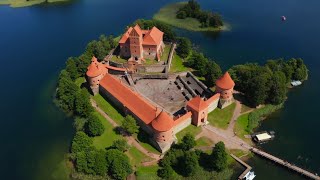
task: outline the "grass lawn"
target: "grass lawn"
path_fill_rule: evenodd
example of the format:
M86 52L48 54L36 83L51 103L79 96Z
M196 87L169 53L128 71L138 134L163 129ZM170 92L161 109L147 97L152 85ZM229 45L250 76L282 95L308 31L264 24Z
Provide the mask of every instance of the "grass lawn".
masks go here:
M253 109L253 108L250 107L244 104L242 104L241 113L243 113Z
M127 61L127 60L120 57L121 56L117 57L116 55L113 55L111 59L111 61L113 61L119 63L126 63Z
M164 52L163 53L161 57L161 60L165 62L167 62L169 53L171 48L171 44L165 44Z
M126 152L130 159L130 161L132 165L132 166L136 168L141 166L141 163L149 161L153 160L152 159L141 152L135 147L131 146L128 152Z
M174 52L173 58L171 64L170 72L176 72L191 71L191 68L186 67L183 63L183 61L181 57L176 54L176 52Z
M160 154L160 153L156 148L152 146L150 142L149 135L147 133L140 129L138 136L137 134L134 135L135 139L137 139L140 145L150 152L157 154L161 155Z
M121 125L121 124L124 119L124 117L120 114L121 113L117 110L107 101L99 94L96 95L92 97L96 102L99 107L107 114L119 125Z
M187 133L189 133L195 136L201 132L201 127L197 127L193 125L189 125L189 126L178 133L177 132L176 136L179 142Z
M197 142L196 147L210 146L213 146L214 144L214 142L206 137L202 137L196 140L196 144Z
M251 134L247 131L248 121L248 117L249 113L248 113L241 115L237 120L235 126L234 132L235 132L237 136L243 139L247 140L249 140L245 138L244 135Z
M186 2L180 2L178 3L170 4L160 9L153 17L153 19L158 20L160 21L176 27L193 31L215 31L222 30L226 29L226 27L216 28L211 27L205 28L201 28L200 25L201 25L199 21L198 20L194 18L190 18L180 19L176 18L176 13L179 9L180 8L186 4Z
M22 0L0 0L0 5L10 5L10 7L23 7L30 6L43 3L46 1L44 0L34 0L30 1ZM63 2L69 1L67 0L48 0L48 3Z
M93 144L96 148L101 149L103 149L107 147L111 146L114 140L119 139L123 136L119 135L117 135L113 130L113 126L99 113L98 112L94 112L94 113L101 121L104 127L105 127L105 131L104 132L101 136L97 136L93 138Z
M156 165L152 166L150 166L144 167L142 166L137 169L136 173L137 177L136 175L137 180L158 180L162 179L157 176L157 170L160 168Z
M220 128L225 129L227 128L230 121L232 117L236 105L237 104L233 103L227 107L223 109L216 108L213 112L209 113L208 117L208 121L214 126Z

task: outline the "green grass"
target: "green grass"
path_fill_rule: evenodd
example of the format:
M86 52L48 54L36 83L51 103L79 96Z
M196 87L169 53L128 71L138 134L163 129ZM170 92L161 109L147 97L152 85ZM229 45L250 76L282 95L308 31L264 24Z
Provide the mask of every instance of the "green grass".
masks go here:
M124 119L124 118L117 109L116 109L107 101L99 94L93 96L93 98L96 102L99 107L107 114L119 125L121 125L121 124Z
M85 78L84 77L80 77L75 80L75 84L79 87L80 87L82 83L86 82Z
M158 180L162 179L157 176L157 170L160 168L156 165L153 166L149 166L145 167L142 166L138 168L136 172L136 176L137 180Z
M177 132L176 136L179 142L187 133L189 133L195 136L201 132L201 127L197 127L193 125L189 125L189 126L178 133Z
M140 129L140 131L138 135L136 134L134 135L135 139L137 139L140 145L150 152L157 154L161 155L160 154L160 153L156 148L152 146L150 142L149 135L147 133Z
M23 7L30 6L43 3L46 1L44 0L32 0L28 1L24 0L0 0L0 5L10 5L10 7ZM48 3L65 2L69 0L48 0Z
M227 28L224 26L220 28L209 27L205 28L201 28L200 25L201 25L199 21L198 20L194 18L190 18L180 19L176 18L176 14L180 7L181 8L184 4L185 6L186 2L180 2L178 3L170 4L160 9L153 17L153 19L157 20L176 27L189 30L192 31L214 31L223 30Z
M126 63L127 61L127 60L120 57L121 56L117 57L116 55L113 55L111 59L111 61L113 61L119 63Z
M145 162L153 160L153 159L147 156L141 152L135 147L132 146L127 153L130 158L130 161L133 167L139 167L141 166L143 162Z
M213 146L214 144L214 142L208 138L206 137L202 137L196 140L196 144L197 142L196 147L210 146Z
M94 112L95 115L100 119L102 123L105 128L105 129L104 133L100 136L97 136L93 138L93 145L98 149L103 149L112 145L113 141L121 138L121 135L116 134L113 130L113 126L99 113L98 112Z
M247 129L248 125L248 117L249 113L248 113L241 115L237 120L235 126L234 132L235 132L237 136L243 139L245 139L244 135L250 134ZM247 138L246 140L248 140Z
M168 60L168 56L170 52L171 46L171 44L165 44L164 52L163 53L161 57L161 60L166 62Z
M181 57L176 54L176 52L174 52L173 58L171 64L170 72L178 72L191 71L191 69L185 66L183 61Z
M220 128L225 129L227 128L230 121L233 115L234 110L236 105L237 104L233 103L227 107L223 109L216 108L213 112L209 113L208 117L208 121L214 126Z
M253 109L253 108L250 107L244 104L242 104L241 113L243 113Z

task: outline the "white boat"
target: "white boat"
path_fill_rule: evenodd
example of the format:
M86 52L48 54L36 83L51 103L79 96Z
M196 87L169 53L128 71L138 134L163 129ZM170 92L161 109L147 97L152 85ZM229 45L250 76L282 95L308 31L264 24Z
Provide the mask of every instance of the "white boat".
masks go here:
M253 180L256 176L253 171L249 171L244 177L244 180Z
M284 16L281 17L282 21L286 21L286 17Z
M302 82L300 81L292 81L291 84L293 86L298 86L302 84Z

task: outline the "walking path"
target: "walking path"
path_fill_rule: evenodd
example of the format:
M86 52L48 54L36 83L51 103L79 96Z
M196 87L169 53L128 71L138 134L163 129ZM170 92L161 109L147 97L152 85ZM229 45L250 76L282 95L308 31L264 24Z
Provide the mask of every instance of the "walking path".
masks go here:
M137 143L137 140L131 136L128 136L124 138L126 138L129 145L131 145L135 147L141 152L147 156L153 159L152 161L147 162L143 162L142 165L144 166L148 166L156 164L160 159L161 157L162 156L154 153L152 153L150 152L140 145L138 141ZM92 105L107 121L111 123L113 127L118 127L119 125L112 119L99 107L98 107L96 102L92 99L90 99Z
M241 114L241 110L242 106L240 102L237 100L235 101L236 105L235 110L234 109L233 115L229 123L227 130L228 133L234 134L234 127L236 122L238 118Z

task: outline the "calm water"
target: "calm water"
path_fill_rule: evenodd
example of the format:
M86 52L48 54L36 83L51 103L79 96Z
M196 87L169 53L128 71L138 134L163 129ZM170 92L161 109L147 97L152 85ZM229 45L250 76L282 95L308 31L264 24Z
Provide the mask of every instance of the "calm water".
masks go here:
M52 96L59 70L64 67L64 63L67 57L79 55L89 40L96 38L103 33L116 35L122 32L126 25L138 18L150 18L162 5L173 1L165 0L152 1L146 0L135 1L115 0L80 0L73 3L61 5L38 6L15 9L5 6L0 6L0 54L2 85L0 92L1 127L0 136L1 143L0 158L1 179L61 179L59 165L68 149L69 144L73 134L72 121L56 108L52 102ZM261 147L267 151L320 174L319 135L317 131L320 124L317 112L320 88L320 68L318 48L320 41L320 25L317 20L320 16L320 2L315 0L304 1L300 0L281 0L257 1L253 0L237 1L226 0L222 1L201 0L200 2L206 9L219 11L232 27L231 31L219 33L197 33L178 30L179 34L189 37L208 56L220 63L225 70L234 64L249 62L263 62L269 58L286 57L303 57L310 69L310 79L304 85L289 92L289 97L284 109L276 113L266 120L260 128L262 130L273 130L277 133L275 140ZM257 157L248 162L255 168L257 179L302 179L302 177ZM280 18L283 14L288 17L286 22L281 22Z

